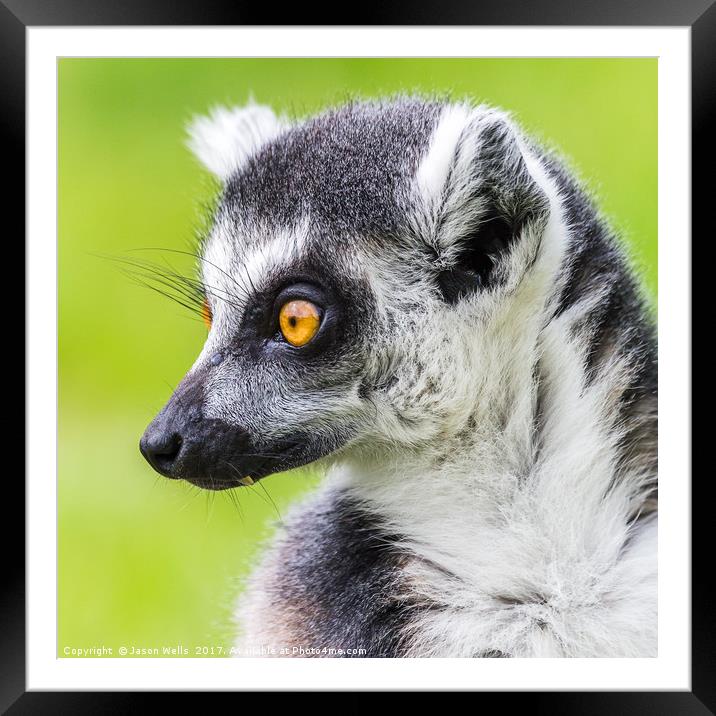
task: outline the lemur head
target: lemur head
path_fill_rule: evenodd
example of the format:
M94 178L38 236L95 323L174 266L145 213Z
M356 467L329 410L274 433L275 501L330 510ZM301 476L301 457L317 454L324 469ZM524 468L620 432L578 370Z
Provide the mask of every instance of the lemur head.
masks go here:
M260 106L218 111L195 122L190 131L193 152L222 182L221 198L201 250L200 270L211 327L202 353L143 437L140 448L156 470L213 489L232 487L323 458L363 450L422 449L466 428L485 382L498 381L509 360L510 341L529 329L520 322L542 298L527 279L537 271L552 211L543 171L508 116L485 107L403 98L385 103L355 103L295 124ZM501 336L506 350L483 350Z

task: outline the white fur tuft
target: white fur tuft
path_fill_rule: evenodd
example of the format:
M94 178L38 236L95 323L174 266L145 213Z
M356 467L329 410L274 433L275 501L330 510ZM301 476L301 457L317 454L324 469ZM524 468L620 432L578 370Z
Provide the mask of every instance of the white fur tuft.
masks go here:
M188 128L189 137L188 146L205 167L223 181L243 165L265 145L279 135L287 125L284 119L276 116L271 108L250 102L246 107L228 109L224 107L215 107L208 116L198 116L190 124Z
M442 112L435 129L427 152L420 164L416 177L418 188L423 200L426 204L431 205L441 200L448 178L449 172L454 161L459 140L470 119L471 108L464 105L447 105Z

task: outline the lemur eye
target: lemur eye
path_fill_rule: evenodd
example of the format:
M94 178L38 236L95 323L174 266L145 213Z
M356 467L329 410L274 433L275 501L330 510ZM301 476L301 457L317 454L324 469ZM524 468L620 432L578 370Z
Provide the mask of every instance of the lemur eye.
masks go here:
M319 308L308 300L293 300L286 303L281 307L279 315L279 322L281 333L288 343L296 347L304 346L314 337L320 327L321 315Z
M200 309L200 313L202 318L207 328L207 329L211 329L212 321L212 315L211 310L208 303L208 299L204 298Z

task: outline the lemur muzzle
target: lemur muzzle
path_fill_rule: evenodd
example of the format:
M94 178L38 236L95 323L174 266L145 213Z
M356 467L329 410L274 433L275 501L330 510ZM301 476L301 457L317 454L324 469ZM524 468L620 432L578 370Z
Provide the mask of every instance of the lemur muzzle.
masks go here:
M256 452L251 443L251 437L247 431L219 420L207 418L202 414L200 395L194 380L188 378L181 384L166 405L147 428L140 441L140 452L156 471L169 478L186 480L206 489L226 489L242 485L253 485L253 477L271 472L266 454Z

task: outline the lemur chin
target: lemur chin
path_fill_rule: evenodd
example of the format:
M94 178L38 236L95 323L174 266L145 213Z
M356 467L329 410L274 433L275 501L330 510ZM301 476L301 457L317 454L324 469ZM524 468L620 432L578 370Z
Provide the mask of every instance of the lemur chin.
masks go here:
M141 440L141 450L157 471L212 489L232 488L318 460L327 470L322 489L290 513L239 601L240 643L247 653L306 653L373 656L646 657L657 651L657 369L655 332L650 314L615 236L561 160L537 146L502 112L485 106L401 97L381 102L356 102L303 121L291 121L260 105L218 110L190 126L190 147L222 183L220 199L200 249L200 273L210 331L200 356Z

